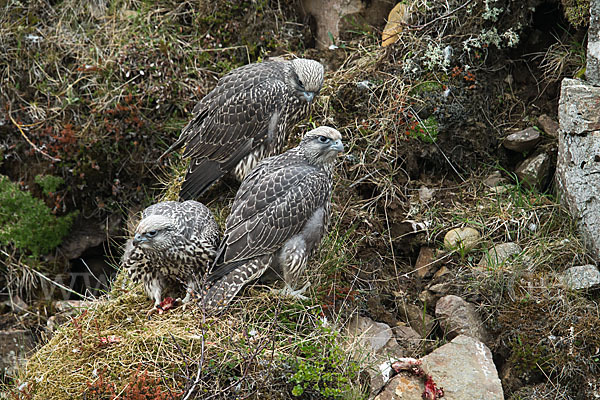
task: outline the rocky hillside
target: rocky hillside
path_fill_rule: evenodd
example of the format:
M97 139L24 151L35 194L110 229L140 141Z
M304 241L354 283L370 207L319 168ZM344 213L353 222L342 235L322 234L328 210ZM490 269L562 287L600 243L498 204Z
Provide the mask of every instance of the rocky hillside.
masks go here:
M337 13L318 8L312 0L239 2L98 0L91 2L62 1L0 2L0 105L5 114L0 115L0 289L1 366L4 398L42 399L337 398L419 399L423 393L433 398L465 399L588 399L600 395L597 271L572 218L559 204L553 181L557 147L557 108L561 79L583 76L588 2L572 0L406 1L341 2ZM196 102L212 89L220 76L235 67L274 56L315 58L325 65L326 81L309 118L292 131L290 146L311 127L328 124L342 131L347 151L336 167L332 226L310 268L310 299L299 303L273 295L263 286L249 287L223 317L209 317L199 305L145 318L150 300L118 270L121 248L137 212L153 202L175 197L186 162L176 154L158 162L158 157L178 136ZM202 198L222 225L238 184L225 179Z

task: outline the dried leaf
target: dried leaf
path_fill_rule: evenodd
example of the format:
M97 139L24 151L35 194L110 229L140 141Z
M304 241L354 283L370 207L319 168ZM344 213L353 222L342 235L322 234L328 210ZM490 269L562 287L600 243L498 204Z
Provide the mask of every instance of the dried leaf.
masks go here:
M403 26L409 22L410 18L410 8L409 4L399 3L389 12L387 23L382 34L382 47L385 47L395 43L398 39L398 35L402 32Z

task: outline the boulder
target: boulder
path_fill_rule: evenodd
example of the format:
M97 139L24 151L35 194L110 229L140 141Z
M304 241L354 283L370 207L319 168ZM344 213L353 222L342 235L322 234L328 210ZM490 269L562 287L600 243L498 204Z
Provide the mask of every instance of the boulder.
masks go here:
M449 343L437 349L421 359L423 371L432 377L438 388L444 388L444 400L464 400L468 399L503 400L504 396L502 385L492 358L492 354L485 344L471 337L460 335ZM423 379L405 372L393 377L379 395L374 399L379 400L421 400L424 389Z

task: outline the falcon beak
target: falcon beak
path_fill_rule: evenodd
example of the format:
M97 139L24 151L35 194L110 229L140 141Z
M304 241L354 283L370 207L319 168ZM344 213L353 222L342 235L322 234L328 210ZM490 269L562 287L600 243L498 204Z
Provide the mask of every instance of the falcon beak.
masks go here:
M331 144L331 149L341 153L342 152L344 151L344 147L342 141L339 139L338 139Z
M134 236L133 243L134 245L138 245L141 243L148 241L148 239L143 235L139 233L136 233Z
M303 94L306 100L309 104L313 101L315 94L314 92L308 92L304 91Z

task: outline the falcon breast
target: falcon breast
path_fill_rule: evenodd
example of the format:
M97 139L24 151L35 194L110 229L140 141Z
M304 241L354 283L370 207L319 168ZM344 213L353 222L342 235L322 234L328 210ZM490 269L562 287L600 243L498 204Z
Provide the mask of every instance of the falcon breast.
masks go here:
M184 301L189 300L190 292L196 290L196 284L200 275L206 272L207 267L214 259L219 239L218 227L210 210L201 203L194 201L177 202L173 201L165 201L150 206L143 211L141 220L137 226L134 236L127 241L122 260L122 264L134 282L142 281L147 295L154 300L155 306L161 303L164 296L180 297L186 294Z

